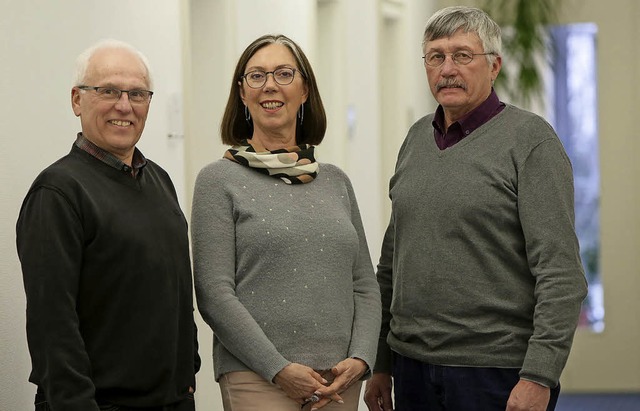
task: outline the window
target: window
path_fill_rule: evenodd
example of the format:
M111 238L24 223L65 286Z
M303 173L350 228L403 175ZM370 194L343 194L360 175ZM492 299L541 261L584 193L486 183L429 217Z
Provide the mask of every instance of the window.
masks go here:
M549 117L561 140L573 165L575 188L576 229L581 249L581 255L589 287L589 294L583 305L580 325L589 327L598 333L604 329L604 313L602 283L600 279L599 259L600 253L600 221L599 216L600 186L597 95L596 48L597 27L591 22L553 27L550 31L553 81L549 82L552 88L549 92L551 103Z

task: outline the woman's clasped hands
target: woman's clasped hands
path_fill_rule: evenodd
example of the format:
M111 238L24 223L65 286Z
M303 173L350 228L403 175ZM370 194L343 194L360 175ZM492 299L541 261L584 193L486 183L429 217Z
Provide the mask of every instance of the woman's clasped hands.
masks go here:
M343 401L339 394L344 391L363 376L367 369L366 362L356 358L347 358L334 366L331 370L333 380L330 382L319 373L309 367L296 363L291 363L279 372L274 378L274 382L282 388L289 397L297 401L299 404L304 405L310 402L315 403L310 410L316 410L320 409L333 401L343 404Z

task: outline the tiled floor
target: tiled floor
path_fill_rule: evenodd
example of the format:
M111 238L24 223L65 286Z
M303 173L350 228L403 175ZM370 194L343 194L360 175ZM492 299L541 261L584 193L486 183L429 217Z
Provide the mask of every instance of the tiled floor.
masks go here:
M561 394L555 411L640 411L640 393L626 394Z

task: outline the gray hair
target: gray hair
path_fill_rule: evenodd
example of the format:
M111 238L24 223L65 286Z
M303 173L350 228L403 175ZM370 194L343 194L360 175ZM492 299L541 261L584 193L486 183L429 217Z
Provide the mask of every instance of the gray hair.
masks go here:
M501 28L487 13L480 9L471 7L459 6L453 6L441 9L431 16L427 22L423 38L422 46L424 48L427 42L451 36L457 31L461 29L466 33L476 33L480 39L485 53L494 53L495 55L488 55L486 56L490 64L495 60L496 55L500 56L502 53L502 47Z
M84 83L89 65L91 59L96 52L107 49L121 49L126 50L137 56L143 64L147 72L149 87L152 91L153 87L153 80L148 59L143 53L130 44L122 41L111 39L105 39L91 46L85 50L78 56L76 60L74 77L73 78L74 86L84 85Z

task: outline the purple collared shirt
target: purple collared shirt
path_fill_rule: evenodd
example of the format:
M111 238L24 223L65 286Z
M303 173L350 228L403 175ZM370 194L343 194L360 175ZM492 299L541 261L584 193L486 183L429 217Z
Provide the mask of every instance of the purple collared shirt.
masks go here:
M453 146L503 110L505 106L499 99L493 87L491 93L484 102L461 119L451 124L445 134L444 131L445 127L444 118L444 111L441 105L437 107L432 124L434 128L434 135L435 141L440 151Z

